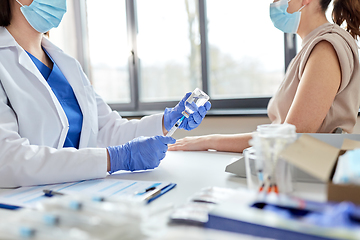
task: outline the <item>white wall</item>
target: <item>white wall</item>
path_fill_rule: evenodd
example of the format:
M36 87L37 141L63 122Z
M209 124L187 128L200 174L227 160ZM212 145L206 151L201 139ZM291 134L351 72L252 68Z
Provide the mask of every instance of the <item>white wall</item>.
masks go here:
M242 133L255 131L257 126L261 124L267 124L271 121L266 117L219 117L207 116L202 123L198 128L191 131L186 131L182 129L178 129L173 136L176 140L187 136L196 136L210 134L219 133L223 134ZM357 123L355 126L353 133L360 134L360 119L359 117Z
M270 123L270 120L266 117L219 117L207 116L203 121L199 127L191 131L186 131L182 129L178 129L174 134L173 137L177 139L182 138L186 136L195 136L218 133L225 134L242 133L251 132L256 130L257 125L266 124Z

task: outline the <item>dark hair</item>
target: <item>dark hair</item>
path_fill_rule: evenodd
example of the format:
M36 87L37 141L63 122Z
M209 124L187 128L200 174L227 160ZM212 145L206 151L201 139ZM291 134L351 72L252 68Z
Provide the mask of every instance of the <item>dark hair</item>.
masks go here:
M5 27L10 25L12 14L11 15L10 1L8 0L0 0L0 26L1 26Z
M332 14L332 19L336 24L340 26L345 22L346 22L346 28L345 28L356 40L360 35L360 1L358 0L334 0L333 6L334 6ZM330 4L331 0L320 0L320 6L322 11L325 12Z

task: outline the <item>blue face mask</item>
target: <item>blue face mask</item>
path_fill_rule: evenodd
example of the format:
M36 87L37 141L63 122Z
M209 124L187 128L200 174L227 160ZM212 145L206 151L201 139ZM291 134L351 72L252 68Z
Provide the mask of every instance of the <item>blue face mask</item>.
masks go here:
M28 6L22 4L17 0L16 0L21 6L20 10L23 14L31 26L37 31L41 33L44 33L50 30L50 29L58 27L63 17L66 12L66 0L35 0Z
M301 17L301 13L300 11L307 5L305 5L298 10L298 11L291 14L287 12L288 4L291 0L281 0L277 2L275 2L270 4L270 17L275 27L282 31L286 33L296 33L298 29L300 22Z

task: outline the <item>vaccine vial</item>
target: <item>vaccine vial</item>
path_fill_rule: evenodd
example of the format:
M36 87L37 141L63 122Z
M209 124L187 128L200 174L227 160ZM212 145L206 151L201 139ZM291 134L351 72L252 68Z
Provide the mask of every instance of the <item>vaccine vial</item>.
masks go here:
M188 118L193 113L198 110L199 107L204 105L209 99L209 96L204 92L198 88L196 88L187 99L185 102L185 109L182 113L183 115L174 125L169 131L166 136L172 136L172 135L178 128L181 124L185 117Z
M199 107L204 105L209 99L210 97L204 92L198 88L196 88L191 94L185 102L185 110L181 113L187 118L193 113L198 110Z

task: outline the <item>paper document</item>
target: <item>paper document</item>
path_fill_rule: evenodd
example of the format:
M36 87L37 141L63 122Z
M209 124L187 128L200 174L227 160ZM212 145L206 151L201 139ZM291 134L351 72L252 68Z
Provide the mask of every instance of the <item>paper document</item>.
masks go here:
M91 196L112 197L123 197L134 196L138 193L144 192L144 190L154 187L162 189L171 184L172 183L166 182L138 181L114 179L108 179L103 179L89 180L83 181L49 185L45 185L29 187L23 187L7 191L0 193L0 203L24 207L33 207L40 201L49 198L44 195L43 189L44 191L46 189L67 194L82 194Z

